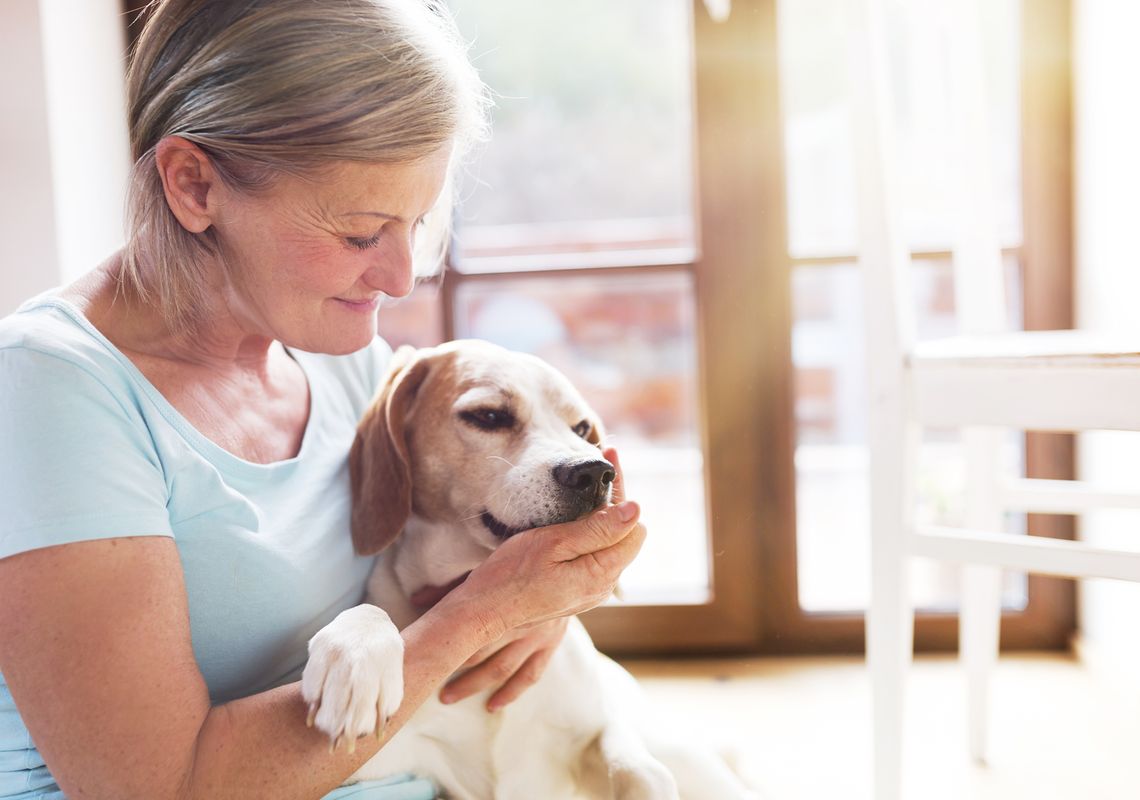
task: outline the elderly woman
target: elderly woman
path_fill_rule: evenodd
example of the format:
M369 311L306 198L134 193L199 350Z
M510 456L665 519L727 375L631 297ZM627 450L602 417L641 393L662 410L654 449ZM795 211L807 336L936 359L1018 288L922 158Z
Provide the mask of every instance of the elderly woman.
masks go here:
M350 755L307 727L298 682L309 638L341 611L360 602L372 561L352 553L346 460L356 423L380 378L390 351L376 337L377 300L411 291L415 244L449 216L448 187L465 146L484 126L484 90L467 61L445 10L422 0L166 0L153 7L129 70L129 114L134 166L128 245L75 284L32 299L0 327L0 798L317 799L333 791L387 740L363 740ZM444 690L453 699L500 684L491 705L507 703L532 682L565 629L561 618L600 602L644 541L634 504L571 524L583 557L557 564L550 528L518 535L405 632L405 700L386 737L466 662L486 659ZM432 795L413 783L349 789L355 800Z

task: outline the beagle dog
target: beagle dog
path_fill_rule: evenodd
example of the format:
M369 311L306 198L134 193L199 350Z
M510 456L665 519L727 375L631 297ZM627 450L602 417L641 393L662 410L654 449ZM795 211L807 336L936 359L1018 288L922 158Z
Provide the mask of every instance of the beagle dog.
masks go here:
M352 535L358 553L381 553L368 585L367 604L345 611L312 638L301 688L310 709L310 722L336 740L354 740L381 727L401 704L403 647L399 631L422 614L423 588L455 585L506 539L522 530L578 519L609 501L615 468L601 456L602 424L568 380L542 360L479 341L461 341L419 350L404 346L394 355L385 382L361 422L349 459L353 494ZM691 739L665 736L667 727L653 724L641 690L631 675L597 652L580 622L574 618L541 678L514 702L493 714L484 710L489 691L446 706L434 694L350 782L409 772L433 779L445 797L454 800L569 800L579 798L629 800L744 800L755 797L722 762Z

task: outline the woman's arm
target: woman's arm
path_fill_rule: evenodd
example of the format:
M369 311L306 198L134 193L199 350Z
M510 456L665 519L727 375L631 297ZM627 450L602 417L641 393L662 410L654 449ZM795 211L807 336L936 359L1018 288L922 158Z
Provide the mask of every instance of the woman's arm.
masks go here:
M193 656L181 564L173 541L165 537L136 537L83 542L31 551L0 560L0 666L22 716L51 773L69 798L113 798L117 800L184 800L265 797L314 800L339 785L384 743L362 739L351 756L342 748L330 756L327 738L305 725L306 709L297 683L213 708ZM405 631L405 701L385 733L388 739L423 700L472 653L503 634L491 617L480 619L474 605L445 615L428 615Z
M81 542L31 551L0 560L0 665L21 715L55 779L71 800L108 797L117 800L247 800L252 797L315 800L342 782L382 746L441 682L481 647L500 639L508 629L582 611L604 600L643 542L645 531L637 522L637 507L632 503L605 509L584 520L526 532L505 543L455 591L405 631L404 701L381 741L365 736L350 754L343 747L330 755L328 739L304 724L307 712L297 683L213 708L193 656L181 563L173 541L166 537L135 537Z

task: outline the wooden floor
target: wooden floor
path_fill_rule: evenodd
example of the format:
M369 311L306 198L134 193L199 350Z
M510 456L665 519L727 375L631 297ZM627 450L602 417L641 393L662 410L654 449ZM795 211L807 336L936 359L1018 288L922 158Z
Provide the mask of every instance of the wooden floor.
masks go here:
M990 760L987 766L974 765L965 754L964 682L954 659L924 656L916 661L909 683L904 789L906 800L1136 800L1140 797L1140 670L1093 671L1072 658L1050 655L1002 657L993 682ZM855 658L780 659L624 662L642 682L663 717L695 735L731 742L741 767L767 800L871 800L869 687L863 662Z

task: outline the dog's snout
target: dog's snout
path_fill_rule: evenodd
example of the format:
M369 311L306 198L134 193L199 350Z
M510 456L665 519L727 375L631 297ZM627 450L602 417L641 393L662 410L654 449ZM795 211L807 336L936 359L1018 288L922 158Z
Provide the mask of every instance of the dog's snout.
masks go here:
M576 493L593 498L600 497L615 479L614 466L607 461L598 459L561 464L553 468L554 479L562 486Z

